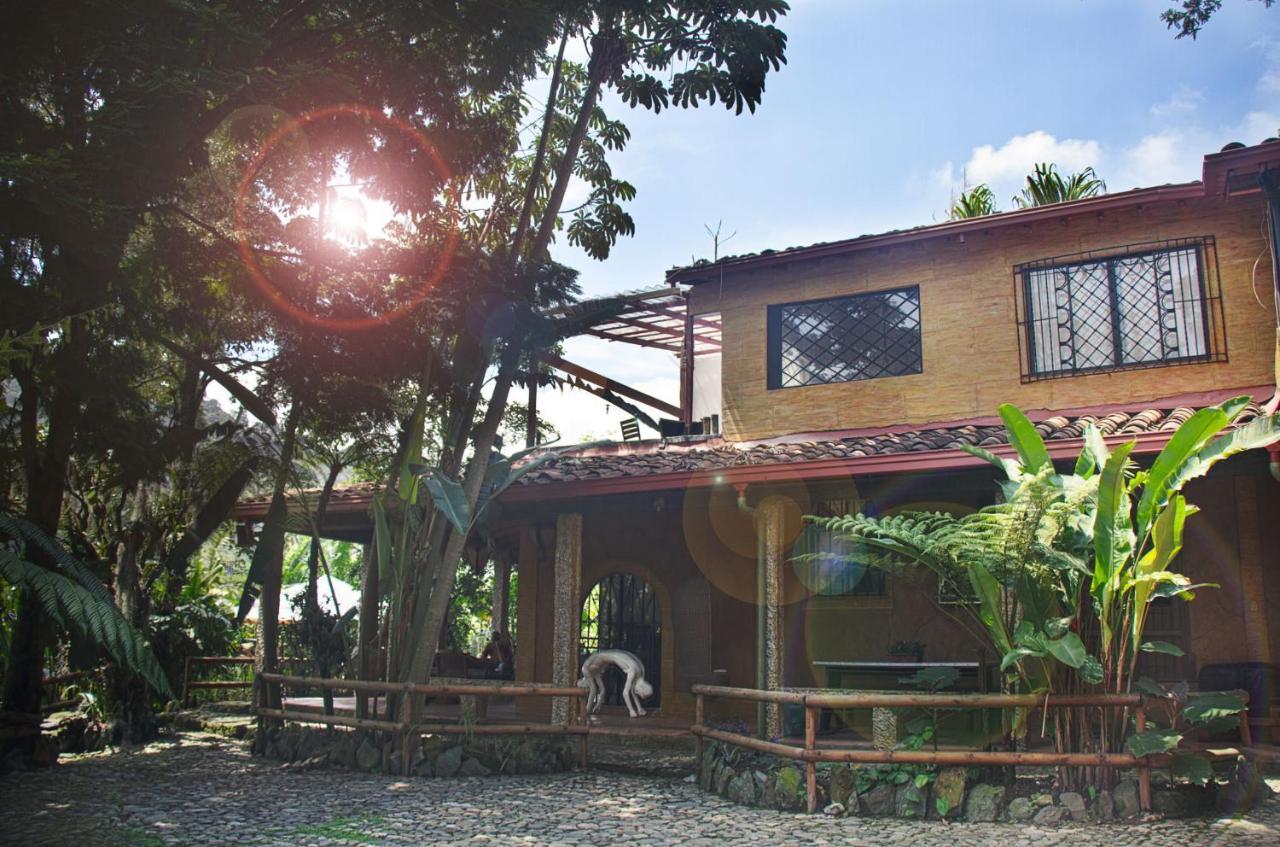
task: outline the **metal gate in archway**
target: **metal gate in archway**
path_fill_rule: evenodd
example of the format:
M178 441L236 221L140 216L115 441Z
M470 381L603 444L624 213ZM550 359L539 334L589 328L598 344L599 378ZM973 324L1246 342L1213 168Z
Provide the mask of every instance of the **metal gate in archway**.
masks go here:
M619 649L634 653L644 664L647 680L654 689L653 697L645 701L646 708L659 706L661 693L661 608L656 592L641 578L632 574L615 573L605 577L593 586L584 599L581 611L580 646L582 653L580 661L598 650ZM611 667L605 672L606 705L622 705L621 692L624 676L615 668Z

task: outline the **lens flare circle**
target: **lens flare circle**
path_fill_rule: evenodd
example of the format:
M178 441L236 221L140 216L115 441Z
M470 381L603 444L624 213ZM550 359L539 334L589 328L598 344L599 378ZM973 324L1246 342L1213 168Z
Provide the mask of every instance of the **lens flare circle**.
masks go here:
M376 109L354 104L339 104L308 111L288 121L271 133L244 171L236 191L234 213L238 251L254 286L273 307L299 321L335 332L356 332L383 326L402 318L423 302L427 296L448 270L456 253L460 237L457 227L449 227L440 259L408 300L395 308L379 314L356 318L341 318L316 315L290 301L268 277L257 258L247 236L247 196L255 178L277 146L286 138L317 121L339 115L358 117L406 136L427 155L439 175L442 184L447 184L453 176L443 158L423 133L405 121Z

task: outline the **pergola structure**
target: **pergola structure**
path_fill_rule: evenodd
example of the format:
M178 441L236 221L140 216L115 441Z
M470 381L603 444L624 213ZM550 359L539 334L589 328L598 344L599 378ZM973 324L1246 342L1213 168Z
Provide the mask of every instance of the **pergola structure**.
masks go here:
M620 296L630 304L627 308L584 329L580 334L612 341L671 352L679 358L681 365L680 397L677 404L660 399L580 365L551 354L540 354L539 362L555 371L554 378L561 384L589 392L624 409L655 429L659 429L658 422L626 401L633 401L670 416L681 423L683 431L687 432L692 421L693 363L695 357L719 353L721 349L721 324L718 316L691 316L688 311L687 292L675 286L667 285ZM527 445L532 446L536 440L537 380L529 380ZM553 309L546 313L552 317L562 310Z

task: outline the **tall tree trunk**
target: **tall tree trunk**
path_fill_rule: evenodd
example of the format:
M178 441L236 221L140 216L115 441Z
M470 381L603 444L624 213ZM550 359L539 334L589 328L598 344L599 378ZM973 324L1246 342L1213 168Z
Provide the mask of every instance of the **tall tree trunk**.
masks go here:
M591 40L591 55L588 65L588 78L573 129L556 169L554 183L537 232L529 252L532 256L539 257L545 254L554 231L578 154L589 127L603 84L616 72L622 49L619 44L619 35L613 26L607 24Z
M432 549L427 571L429 576L419 587L415 611L421 611L415 618L408 645L409 659L402 671L401 681L425 682L429 675L441 627L452 595L457 569L467 538L464 533L451 532L440 553L438 547ZM475 447L463 481L464 495L474 511L487 468L497 432L501 424L511 386L518 368L520 351L514 344L504 349L486 415L475 435Z
M301 403L295 400L288 416L273 488L272 498L254 556L255 561L261 560L263 578L259 604L260 637L255 659L255 671L275 674L279 670L278 641L279 627L278 620L282 575L283 553L287 515L286 487L290 474L301 407ZM280 688L268 685L265 690L265 706L280 709ZM260 752L265 749L266 737L255 737L255 748Z
M308 580L304 601L303 618L317 673L322 678L329 678L333 669L330 662L331 646L336 635L325 622L318 598L318 588L321 547L320 531L337 478L345 464L339 459L331 463L319 496L315 512L312 517L312 536L308 559ZM325 714L333 715L333 696L331 690L325 689L322 693ZM331 596L334 596L332 580L330 580Z
M566 25L559 47L549 87L543 124L533 166L528 181L520 213L516 221L516 229L512 239L509 268L513 273L518 264L532 213L545 161L551 133L559 91L563 61L569 35L569 27Z
M380 592L378 562L375 547L376 541L372 540L363 547L362 563L361 602L358 623L358 635L357 658L359 679L370 680L378 678L378 615L380 603ZM368 718L367 696L362 692L357 692L357 717Z
M139 559L145 536L144 520L146 513L147 490L144 483L137 483L134 494L129 525L117 559L115 574L115 598L122 615L131 625L141 629L146 617L146 593L142 584ZM158 726L152 705L150 688L137 674L121 668L115 668L110 677L116 703L116 725L112 732L115 742L143 743L158 735Z
M24 366L15 365L12 370L20 388L20 436L26 486L25 518L54 537L59 526L72 447L82 414L79 394L70 384L56 387L46 413L46 435L42 442L39 435L40 391L34 374ZM20 596L5 667L3 710L30 716L40 714L45 629L48 625L39 602L31 592L24 591ZM57 355L71 361L82 361L88 349L88 327L83 319L72 321L65 346ZM4 741L0 748L0 758L16 749L29 758L39 743L38 732ZM41 550L34 548L25 552L33 563L52 569L56 566Z

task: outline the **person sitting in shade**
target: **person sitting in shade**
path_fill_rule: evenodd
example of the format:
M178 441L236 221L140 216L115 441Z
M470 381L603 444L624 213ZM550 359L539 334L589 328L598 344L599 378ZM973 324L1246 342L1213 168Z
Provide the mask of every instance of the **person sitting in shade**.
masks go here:
M482 653L481 659L496 662L493 673L494 678L508 680L514 679L514 647L509 635L495 627L491 632L491 636Z

